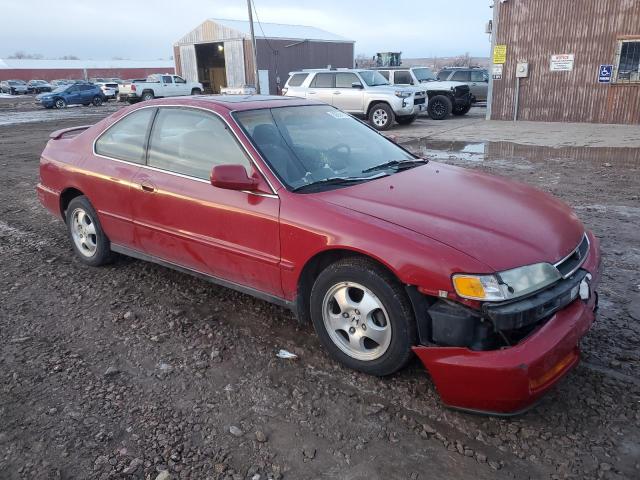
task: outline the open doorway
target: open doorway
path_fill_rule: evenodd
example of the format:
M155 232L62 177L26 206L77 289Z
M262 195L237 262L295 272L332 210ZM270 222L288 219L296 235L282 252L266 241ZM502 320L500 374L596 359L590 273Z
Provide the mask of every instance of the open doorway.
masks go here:
M220 89L227 86L226 81L226 72L224 48L223 42L215 42L217 43L196 44L195 49L198 71L198 80L203 86L205 93L220 93Z

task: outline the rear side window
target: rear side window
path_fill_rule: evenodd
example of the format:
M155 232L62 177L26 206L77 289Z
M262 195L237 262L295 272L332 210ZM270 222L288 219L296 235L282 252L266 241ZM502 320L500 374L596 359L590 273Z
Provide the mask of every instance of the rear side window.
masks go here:
M335 75L332 73L318 73L312 81L310 86L316 88L334 88L334 79Z
M379 72L385 79L389 80L390 76L389 71L381 70L379 70Z
M488 78L485 72L483 71L477 70L471 72L471 81L476 82L483 82L487 80Z
M172 83L172 77L170 76L163 76L162 79L163 83Z
M413 81L411 75L409 71L395 71L394 74L394 84L406 84L408 85L413 83Z
M442 81L443 80L447 80L451 72L450 70L443 70L439 72L437 76L437 79Z
M468 71L456 71L451 79L453 81L459 81L466 82L470 81L470 72Z
M235 164L241 164L250 172L250 162L235 139L222 120L211 114L203 111L180 108L161 108L154 123L149 142L148 161L149 166L192 177L208 180L214 165Z
M155 108L144 108L126 116L111 127L96 141L95 147L96 153L102 155L139 164L144 164L144 149L146 137L151 120L155 111Z
M297 74L293 74L289 79L287 83L289 87L290 86L294 87L301 86L302 84L308 76L308 74L306 73L299 73Z

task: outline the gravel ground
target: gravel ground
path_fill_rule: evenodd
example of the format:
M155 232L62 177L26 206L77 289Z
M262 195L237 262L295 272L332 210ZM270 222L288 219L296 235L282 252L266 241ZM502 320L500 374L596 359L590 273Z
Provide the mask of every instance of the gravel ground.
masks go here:
M605 267L598 320L584 342L585 361L529 413L515 418L481 417L444 409L425 370L416 362L394 377L378 379L341 368L325 355L309 325L299 325L288 311L155 265L124 258L105 268L89 269L75 260L62 223L41 208L35 196L39 155L52 129L94 122L98 115L87 107L87 116L51 119L27 105L0 98L0 115L28 112L39 120L0 126L0 418L0 476L4 479L269 479L334 479L640 478L640 326L640 289L637 273L640 263L640 161L629 152L589 149L542 149L511 144L409 143L411 149L438 160L492 172L537 185L569 202L602 241ZM297 353L298 359L286 361L275 356L281 348ZM106 106L102 115L118 107Z

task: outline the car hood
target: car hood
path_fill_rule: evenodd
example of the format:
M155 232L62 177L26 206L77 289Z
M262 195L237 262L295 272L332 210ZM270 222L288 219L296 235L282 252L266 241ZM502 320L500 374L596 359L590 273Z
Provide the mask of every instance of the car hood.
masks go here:
M467 83L455 81L426 81L419 84L423 89L430 90L451 90L458 86L467 85Z
M556 263L577 246L584 232L582 223L567 205L551 196L530 186L498 177L435 162L369 182L320 194L324 200L333 204L381 219L426 236L459 250L488 266L490 270L500 271L540 262Z

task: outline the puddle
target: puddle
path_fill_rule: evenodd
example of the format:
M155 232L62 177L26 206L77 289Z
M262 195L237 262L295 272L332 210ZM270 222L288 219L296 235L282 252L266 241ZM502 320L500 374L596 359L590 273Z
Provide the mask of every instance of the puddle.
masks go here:
M640 168L640 148L608 147L552 147L525 145L509 142L468 142L421 139L403 143L404 147L423 157L439 161L446 161L450 160L466 162L503 162L508 160L510 164L518 163L525 164L529 162L535 163L540 161L559 160L585 161L605 167L614 166L635 169Z

